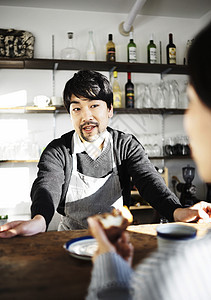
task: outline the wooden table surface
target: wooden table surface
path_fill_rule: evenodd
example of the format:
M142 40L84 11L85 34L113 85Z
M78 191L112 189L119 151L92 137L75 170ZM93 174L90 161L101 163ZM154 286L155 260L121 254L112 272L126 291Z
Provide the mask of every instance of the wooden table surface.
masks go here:
M64 243L73 238L89 235L88 230L79 230L77 231L52 232L41 233L37 235L29 237L17 237L10 239L0 239L0 295L1 299L22 299L20 300L29 299L31 300L36 299L41 300L56 299L61 300L63 299L76 300L85 298L90 280L92 265L91 261L80 260L69 255L63 248ZM133 266L139 263L157 248L156 229L156 225L137 225L128 227L128 230L135 250ZM203 235L211 225L201 225L191 224L191 226L197 226L199 236Z

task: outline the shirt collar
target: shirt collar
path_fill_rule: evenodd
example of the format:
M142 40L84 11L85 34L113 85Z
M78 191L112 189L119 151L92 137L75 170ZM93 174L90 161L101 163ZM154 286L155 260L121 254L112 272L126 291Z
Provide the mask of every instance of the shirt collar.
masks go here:
M85 142L87 141L82 142L80 138L76 132L75 132L73 136L74 146L74 153L80 153L85 151L91 158L95 160L101 153L106 147L108 143L110 134L109 133L106 129L98 138L96 141L92 142ZM104 142L102 151L99 148L99 146Z

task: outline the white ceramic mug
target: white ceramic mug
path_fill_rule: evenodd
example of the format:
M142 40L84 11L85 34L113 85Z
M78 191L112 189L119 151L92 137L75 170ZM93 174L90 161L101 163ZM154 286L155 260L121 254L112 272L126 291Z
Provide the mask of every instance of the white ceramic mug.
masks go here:
M63 101L62 97L52 96L51 99L51 104L55 106L62 106L63 105Z
M157 231L157 235L158 247L164 247L168 246L169 247L173 246L174 247L177 245L186 243L196 238L197 229L191 226L187 225L168 223L164 223L166 224L161 224L157 226L156 231Z
M39 96L35 96L34 99L34 104L39 107L42 108L48 106L50 102L50 98L44 95L37 95Z

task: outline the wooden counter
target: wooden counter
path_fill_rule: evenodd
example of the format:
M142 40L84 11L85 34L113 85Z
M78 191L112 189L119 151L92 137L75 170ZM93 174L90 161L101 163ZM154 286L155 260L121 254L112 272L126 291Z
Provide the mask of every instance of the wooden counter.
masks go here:
M1 274L0 289L0 293L1 299L22 299L20 300L29 299L31 300L36 299L44 300L53 299L71 299L76 300L85 298L90 280L90 276L92 267L92 262L81 260L71 257L63 248L63 244L73 238L89 235L88 230L80 230L78 231L52 232L41 233L31 237L17 237L10 239L0 239L0 270ZM138 225L128 227L132 242L135 248L134 262L134 266L145 258L157 248L156 231L156 225ZM205 233L208 225L190 225L197 226L201 236Z

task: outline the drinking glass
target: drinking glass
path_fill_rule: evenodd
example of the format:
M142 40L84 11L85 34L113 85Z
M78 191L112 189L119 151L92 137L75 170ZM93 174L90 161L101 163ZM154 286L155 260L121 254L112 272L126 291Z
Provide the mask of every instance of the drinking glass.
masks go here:
M187 90L187 86L188 82L186 80L183 84L182 89L179 95L179 107L183 109L187 109L188 107L188 103Z
M142 108L143 106L144 93L145 89L145 84L143 83L139 83L135 85L136 92L135 97L136 95L135 100L135 108Z
M176 81L170 81L169 84L169 108L178 108L178 99L179 93L177 87Z
M164 108L165 106L165 98L162 86L162 84L158 84L157 87L157 89L155 101L158 108Z
M145 108L151 108L152 106L152 98L150 89L149 85L146 84L145 87L144 91L143 106Z

